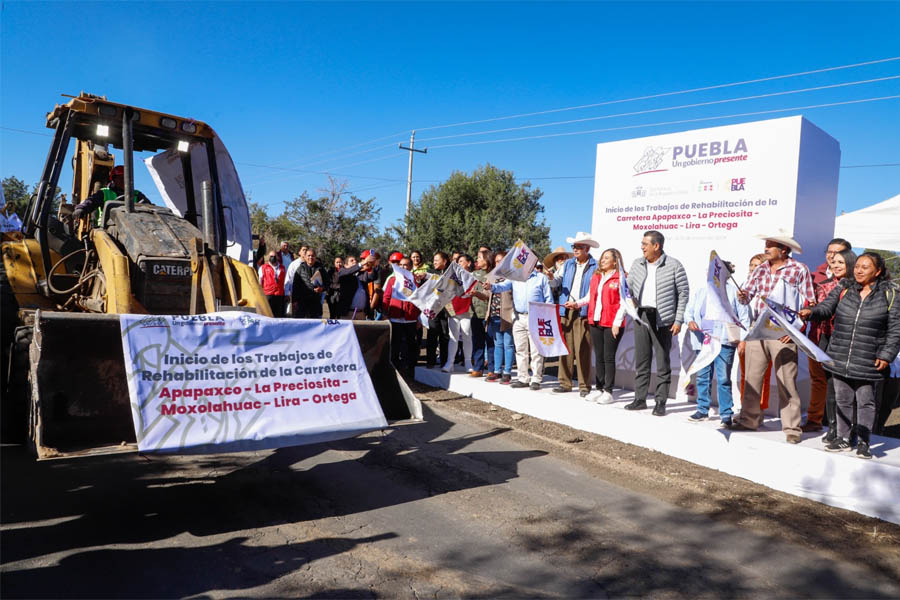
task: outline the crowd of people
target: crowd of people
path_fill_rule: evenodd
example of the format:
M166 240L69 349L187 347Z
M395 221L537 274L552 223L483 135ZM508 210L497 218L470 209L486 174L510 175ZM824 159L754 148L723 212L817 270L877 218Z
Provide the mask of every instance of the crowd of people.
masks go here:
M287 241L260 260L259 277L275 317L320 318L326 306L330 318L388 320L392 329L391 358L396 367L411 378L419 361L424 337L425 366L450 373L461 367L471 376L517 389L541 389L546 359L536 348L529 331L529 303L555 303L568 354L560 357L555 395L577 391L584 400L605 404L614 402L616 355L628 318L620 287L628 290L641 323L634 327L634 399L623 408L633 411L648 409L652 360L657 363L652 415L664 416L670 391L672 343L682 331L698 355L711 336L722 342L716 357L696 373L697 410L688 418L697 422L711 418L713 374L720 426L736 432L758 430L768 403L770 374L774 368L782 429L787 443L799 443L802 433L828 430L822 439L826 450L838 452L855 447L857 456L871 459L870 434L880 433L900 392L896 371L900 349L900 304L883 257L876 253L854 254L848 241L834 238L827 246L824 262L813 272L791 255L802 251L799 242L784 234L764 237L764 251L751 259L745 282L736 284L734 264L725 263L730 272L725 289L728 303L741 328L707 316L707 285L691 289L683 263L664 252L665 238L659 231L646 231L640 242L641 255L626 271L620 250L608 247L595 258L590 250L600 250L600 243L584 231L566 239L572 249L557 248L536 265L525 281L497 279L488 284L488 273L503 260L507 251L480 246L474 258L465 252L435 252L429 265L420 251L390 253L386 264L374 248L357 256L337 257L326 267L313 249L302 245L294 256ZM471 274L479 282L424 323L417 306L393 293L394 264L412 274L417 286L432 274L443 274L452 262ZM832 359L824 365L809 357L810 390L808 407L804 411L797 385L799 346L787 335L779 339L744 339L767 307L775 305ZM732 373L736 359L740 367L741 410L735 415Z

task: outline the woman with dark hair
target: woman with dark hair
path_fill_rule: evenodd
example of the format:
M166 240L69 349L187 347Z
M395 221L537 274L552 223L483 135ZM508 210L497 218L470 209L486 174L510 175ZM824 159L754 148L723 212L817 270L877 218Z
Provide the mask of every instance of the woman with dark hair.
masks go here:
M873 252L866 252L857 259L852 278L846 277L819 305L799 311L801 317L819 321L834 318L833 332L826 351L833 361L823 366L832 373L837 411L838 437L826 446L826 450L835 452L848 450L853 408L857 407L858 458L872 458L869 446L871 432L876 418L875 383L886 376L890 365L900 350L900 305L897 288L889 279L883 257Z
M442 372L453 372L454 362L459 342L462 341L463 357L465 369L470 374L477 369L472 364L473 347L472 320L473 315L472 306L472 292L456 297L446 307L448 314L449 341L446 361L442 368ZM457 264L468 272L473 272L473 261L470 255L460 254L457 260ZM481 370L481 366L477 370Z
M595 356L595 375L597 394L586 399L602 404L611 404L614 400L612 393L616 374L616 352L624 330L625 320L625 311L620 302L620 281L619 266L622 262L621 254L617 249L611 248L604 251L600 256L598 267L594 272L589 283L588 296L578 302L579 307L588 305L587 315L590 335Z
M857 256L852 250L845 250L835 254L829 268L832 276L814 285L817 302L822 302L839 284L841 280L849 276L851 279ZM826 370L826 396L825 409L828 431L822 439L823 443L827 444L837 439L837 413L834 394L834 388L831 373ZM818 345L821 349L825 350L832 337L834 318L812 323L809 333L810 339Z

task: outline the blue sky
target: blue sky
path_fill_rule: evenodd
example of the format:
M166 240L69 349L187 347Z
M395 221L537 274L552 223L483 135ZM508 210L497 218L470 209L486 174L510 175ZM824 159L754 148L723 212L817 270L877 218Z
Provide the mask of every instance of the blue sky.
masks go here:
M799 111L510 142L446 147L473 141L573 132L900 95L900 79L707 106L442 140L436 137L662 108L900 75L900 60L703 92L447 128L432 127L757 79L900 56L900 3L545 3L57 2L2 2L0 42L0 176L16 175L32 184L39 176L50 138L12 130L43 132L45 113L67 93L92 92L114 100L203 120L213 125L231 151L247 193L277 215L284 200L324 187L326 175L277 169L300 169L333 172L360 196L378 198L384 225L394 222L404 211L408 154L396 148L417 128L417 147L429 147L428 154L415 156L413 198L457 169L468 172L489 162L542 189L553 247L590 224L596 143L801 113L841 142L843 166L900 163L900 103L898 99ZM838 210L850 211L900 193L900 167L841 169ZM148 176L140 174L136 184L152 198L156 195Z

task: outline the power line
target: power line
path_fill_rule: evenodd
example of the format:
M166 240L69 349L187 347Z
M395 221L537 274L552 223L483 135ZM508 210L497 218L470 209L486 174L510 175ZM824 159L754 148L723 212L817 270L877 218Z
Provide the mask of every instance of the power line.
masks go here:
M401 135L405 135L405 131L373 139L368 141L355 144L341 148L299 159L294 159L276 164L280 166L312 159L349 150L388 139L396 138ZM393 147L394 143L383 145L371 150L365 151L361 153L369 152L386 147ZM310 166L324 161L316 161L312 163L301 165L299 166Z
M0 126L0 129L15 132L28 134L41 136L48 137L52 137L52 134L30 130L19 129L2 126Z
M396 158L400 155L391 154L376 158L352 163L335 167L333 169L340 169L381 161ZM288 175L287 177L281 176L277 176L272 178L259 180L246 184L248 185L259 185L271 183L279 181L284 181L290 179L295 176ZM301 173L295 177L302 177L311 174L337 175L331 170L327 170L325 171L314 171L305 173Z
M807 88L734 98L689 104L671 107L665 107L600 116L538 124L527 125L507 128L426 138L419 141L431 141L496 133L519 130L538 128L623 117L705 106L757 99L843 87L900 79L900 74L879 78L819 86Z
M802 76L889 62L900 60L900 56L881 59L788 74L767 77L749 80L662 93L595 103L506 116L427 127L417 127L416 130L421 131L477 124L502 120L506 120L595 107L664 97L738 86Z
M748 80L681 90L575 106L468 121L449 124L415 128L419 131L423 131L492 122L596 107L699 92L790 78L867 66L900 60L900 56L880 59L850 64ZM286 161L277 165L285 165L356 148L387 139L397 138L406 132L399 132L394 134L377 138L361 143L294 161ZM350 154L351 156L373 152L386 147L393 147L394 143ZM303 167L328 162L327 160L320 160L315 162L299 165Z
M335 172L307 170L299 168L285 167L274 165L240 162L235 161L235 164L259 168L290 172L296 172L306 174L316 174L331 175L339 177L355 178L360 179L369 179L383 181L398 182L404 180L396 178L388 178L350 174L334 173Z
M696 118L662 122L624 126L541 135L468 142L431 146L432 149L446 148L509 142L588 134L649 127L671 125L713 120L733 118L799 110L809 110L813 109L894 99L900 98L900 94L891 96L877 97L823 104L740 113L729 115Z

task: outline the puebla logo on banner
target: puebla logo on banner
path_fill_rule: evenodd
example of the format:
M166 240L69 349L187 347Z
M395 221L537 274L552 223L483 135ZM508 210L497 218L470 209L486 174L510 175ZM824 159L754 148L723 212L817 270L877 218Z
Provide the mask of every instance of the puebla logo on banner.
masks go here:
M414 278L412 274L407 270L397 265L392 265L394 277L392 289L392 296L403 301L408 301L416 289Z
M523 240L519 239L509 252L497 266L487 275L486 280L490 283L495 283L498 279L503 278L515 281L527 281L535 267L538 261L538 256L525 244Z
M541 355L545 357L564 356L570 354L562 336L558 305L550 303L529 302L529 319L528 328L532 343Z
M294 320L274 319L237 311L185 316L120 315L122 345L135 430L139 452L210 453L265 449L341 439L388 426L378 401L351 322L298 319Z
M744 138L738 138L680 145L670 147L656 146L647 147L634 165L634 176L667 171L671 168L685 168L703 165L714 165L745 161L749 155L747 143Z

